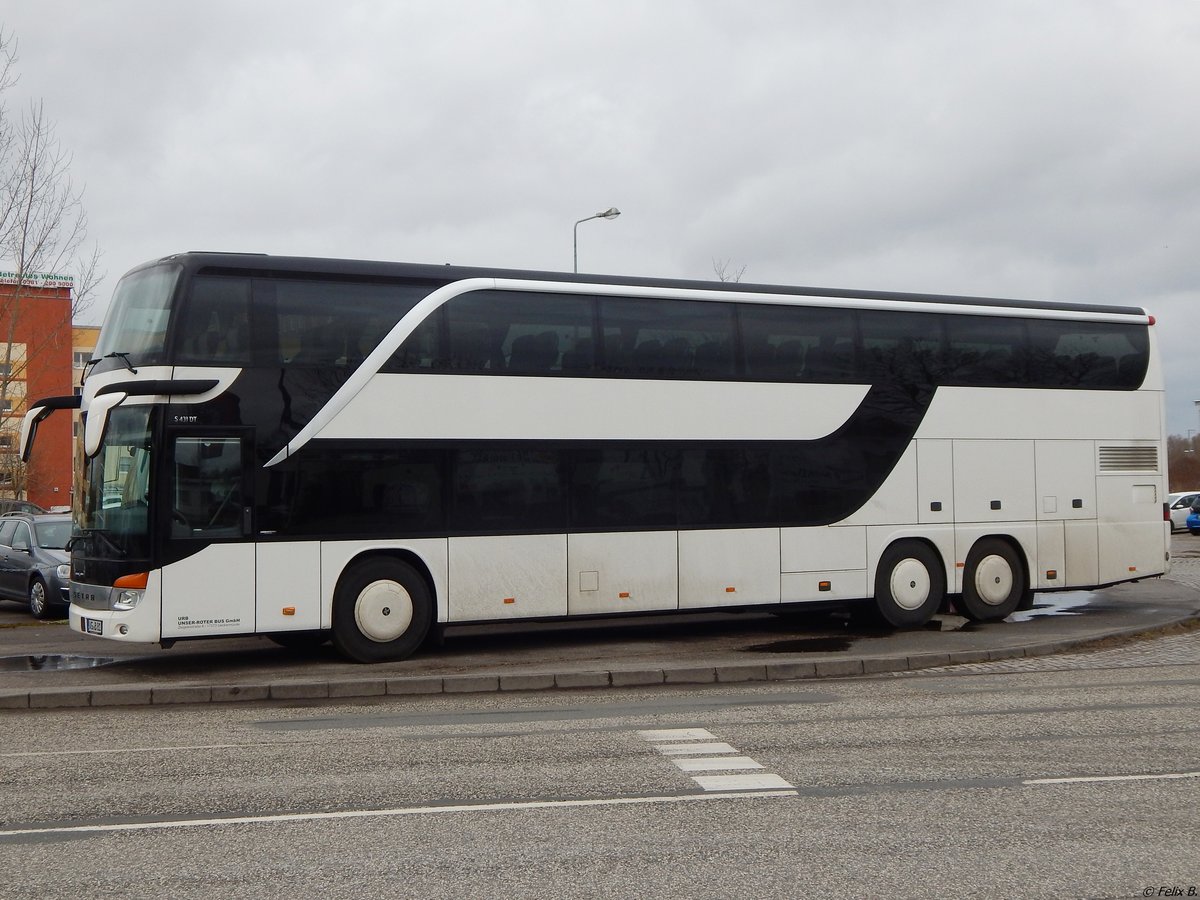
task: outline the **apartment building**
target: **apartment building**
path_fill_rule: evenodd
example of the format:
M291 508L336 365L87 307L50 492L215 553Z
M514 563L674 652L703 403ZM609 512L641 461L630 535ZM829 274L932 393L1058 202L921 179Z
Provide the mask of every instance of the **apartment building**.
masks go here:
M21 422L31 400L72 393L72 279L63 276L27 275L22 278L0 271L0 498L26 499L45 507L70 506L72 483L72 423L67 416L51 416L39 427L37 456L26 465L19 459L19 437Z

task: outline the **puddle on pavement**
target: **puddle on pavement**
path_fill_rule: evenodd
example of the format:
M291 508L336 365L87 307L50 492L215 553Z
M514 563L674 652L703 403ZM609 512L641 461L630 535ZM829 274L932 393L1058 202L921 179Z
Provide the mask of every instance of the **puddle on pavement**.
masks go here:
M852 643L852 639L848 637L814 637L759 644L746 647L742 650L749 652L792 653L804 653L835 652L848 650Z
M1007 618L1007 622L1024 622L1042 618L1082 615L1099 610L1092 604L1096 596L1089 592L1070 592L1061 594L1036 594L1035 605L1029 610L1016 612Z
M0 672L44 671L89 669L116 663L116 658L50 654L45 655L35 655L0 657Z
M814 631L838 632L752 645L742 648L744 652L788 653L817 653L840 652L850 649L856 640L885 637L894 633L885 628L873 629L857 625L852 618L835 614ZM1105 608L1103 604L1097 604L1095 593L1079 591L1056 594L1037 594L1034 608L1012 614L1004 622L1027 622L1043 618L1078 616L1099 612ZM995 626L999 623L976 623L950 612L936 616L917 630L949 632L970 632Z

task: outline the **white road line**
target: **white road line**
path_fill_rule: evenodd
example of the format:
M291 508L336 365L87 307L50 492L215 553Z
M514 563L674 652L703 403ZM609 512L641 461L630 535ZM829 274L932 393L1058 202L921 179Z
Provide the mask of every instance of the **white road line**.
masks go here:
M718 742L706 742L704 743L680 744L667 744L656 746L657 750L664 755L719 754L734 754L739 752L728 743Z
M1106 776L1091 776L1033 779L1023 781L1023 785L1037 785L1112 782L1179 779L1194 778L1200 777L1200 772L1186 772L1184 773L1149 774Z
M794 788L791 784L778 775L772 774L754 774L750 775L719 775L693 776L693 780L705 791L751 791Z
M647 742L702 740L714 740L715 736L705 729L695 728L681 729L643 730L637 732L638 736Z
M765 767L748 757L742 756L727 756L712 758L685 758L672 760L677 767L686 772L696 772L720 770L751 769L761 769Z
M317 813L303 813L199 819L180 819L154 822L89 825L0 830L0 838L17 836L75 834L163 830L216 826L308 822L437 814L631 805L645 805L728 799L797 797L799 792L793 789L770 791L727 791L723 793L672 795L663 796L549 801L535 801L348 811Z
M122 754L139 753L226 749L260 748L262 744L223 744L221 745L195 745L129 748L123 747L116 749L111 747L99 749L51 750L0 753L0 759L9 758L26 758L30 757L105 754L111 755L120 753Z

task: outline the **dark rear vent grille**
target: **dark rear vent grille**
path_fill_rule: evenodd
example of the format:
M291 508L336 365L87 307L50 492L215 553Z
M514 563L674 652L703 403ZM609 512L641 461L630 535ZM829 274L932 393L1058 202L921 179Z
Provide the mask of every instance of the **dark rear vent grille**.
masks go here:
M1158 446L1100 446L1099 451L1099 472L1158 472Z

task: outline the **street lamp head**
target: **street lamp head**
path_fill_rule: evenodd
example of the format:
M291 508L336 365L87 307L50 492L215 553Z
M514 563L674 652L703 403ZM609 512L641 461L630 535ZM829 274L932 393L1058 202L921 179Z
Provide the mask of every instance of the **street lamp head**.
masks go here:
M620 215L620 211L616 207L611 207L606 210L575 222L573 239L574 243L574 266L573 271L578 272L578 256L577 243L578 225L596 218L613 219Z

